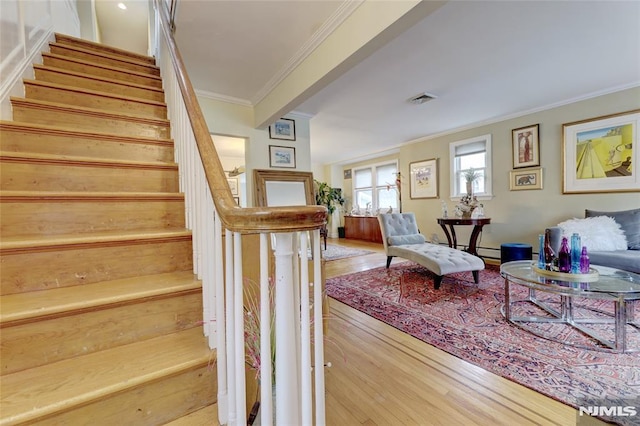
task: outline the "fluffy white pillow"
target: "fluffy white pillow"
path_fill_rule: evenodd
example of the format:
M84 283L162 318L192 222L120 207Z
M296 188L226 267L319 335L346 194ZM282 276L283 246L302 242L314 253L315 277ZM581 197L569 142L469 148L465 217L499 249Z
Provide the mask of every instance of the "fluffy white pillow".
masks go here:
M597 216L580 219L571 219L557 224L563 230L563 235L570 239L570 236L574 233L578 233L581 238L581 244L587 247L588 252L597 251L627 250L627 242L626 237L619 224L613 218L606 216Z

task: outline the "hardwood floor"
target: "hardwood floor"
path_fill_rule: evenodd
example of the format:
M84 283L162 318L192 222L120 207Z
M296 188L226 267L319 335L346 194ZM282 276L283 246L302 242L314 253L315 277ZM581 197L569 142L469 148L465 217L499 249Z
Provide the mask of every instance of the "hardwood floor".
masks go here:
M325 361L333 363L326 371L326 407L327 425L519 425L576 425L576 410L543 395L459 359L330 298L329 331L325 348ZM339 275L384 266L386 258L381 245L344 239L330 239L328 243L373 250L373 254L326 262L326 278ZM596 419L591 424L606 424Z

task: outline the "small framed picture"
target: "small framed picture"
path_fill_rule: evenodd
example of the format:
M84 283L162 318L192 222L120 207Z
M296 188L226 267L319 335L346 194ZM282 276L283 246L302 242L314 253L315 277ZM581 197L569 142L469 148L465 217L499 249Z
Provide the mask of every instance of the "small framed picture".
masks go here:
M269 145L270 163L270 167L285 168L296 168L295 148L291 147Z
M347 169L343 171L343 179L352 179L352 169Z
M427 198L438 198L438 168L437 159L430 159L409 164L410 188L410 199Z
M541 189L543 188L542 177L542 168L534 168L510 171L510 190L526 190Z
M296 140L295 127L295 121L291 119L287 119L281 118L269 127L269 135L270 139L274 139L294 141Z
M513 168L515 169L536 166L540 166L539 149L539 124L528 126L512 130Z
M238 196L239 194L238 183L238 179L236 178L227 178L231 192L233 196Z

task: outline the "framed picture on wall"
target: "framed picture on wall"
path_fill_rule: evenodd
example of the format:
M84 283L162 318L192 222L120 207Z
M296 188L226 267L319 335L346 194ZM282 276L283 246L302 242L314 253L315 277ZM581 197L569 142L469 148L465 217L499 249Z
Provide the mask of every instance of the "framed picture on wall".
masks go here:
M411 163L409 165L410 191L410 199L427 198L438 198L438 166L437 159L430 159Z
M227 178L231 192L233 196L237 196L239 195L238 178Z
M532 168L530 169L524 169L511 171L509 172L510 180L510 190L526 190L541 189L543 188L542 175L542 168Z
M281 118L269 127L269 135L270 139L274 139L294 141L296 140L295 125L295 121L291 119L287 119Z
M640 138L638 134L640 123L640 109L563 124L563 193L614 192L640 192Z
M270 145L269 147L270 163L270 167L287 168L296 168L295 148L289 147Z
M513 169L528 167L539 166L540 162L539 154L540 150L539 145L539 124L528 126L512 130Z

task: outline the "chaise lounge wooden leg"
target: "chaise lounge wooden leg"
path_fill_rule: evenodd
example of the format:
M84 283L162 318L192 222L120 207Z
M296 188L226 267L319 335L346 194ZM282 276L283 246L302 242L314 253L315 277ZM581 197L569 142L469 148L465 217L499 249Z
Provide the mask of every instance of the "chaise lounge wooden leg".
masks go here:
M391 261L394 256L389 256L387 257L386 268L388 269L390 266Z
M479 271L477 270L473 271L472 272L473 276L476 284L479 284Z
M434 289L439 289L442 281L443 277L442 275L436 275L434 281Z

